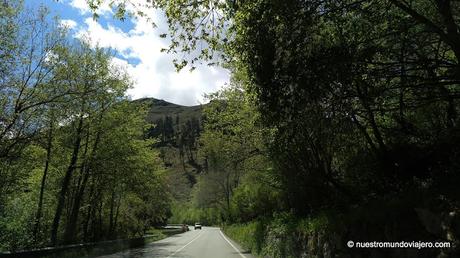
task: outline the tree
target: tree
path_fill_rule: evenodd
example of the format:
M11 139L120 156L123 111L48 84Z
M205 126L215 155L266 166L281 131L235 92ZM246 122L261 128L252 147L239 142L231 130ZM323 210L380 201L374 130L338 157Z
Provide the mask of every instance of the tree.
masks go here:
M1 5L1 34L1 70L0 101L2 110L0 120L0 250L14 250L85 241L96 241L118 237L129 237L142 235L150 227L163 223L170 215L170 200L168 187L157 151L152 149L155 141L144 139L148 126L145 120L147 108L131 102L124 94L132 84L124 69L113 64L111 51L93 47L87 41L67 40L65 32L49 22L43 9L36 13L26 13L17 5Z
M264 144L267 139L262 136L269 136L270 129L261 128L258 122L259 116L245 92L237 85L232 87L210 95L210 102L204 112L204 131L200 138L200 155L206 158L207 164L205 172L200 178L194 194L199 207L220 207L227 219L232 219L232 200L236 188L242 184L245 174L266 171L270 164L266 156Z
M1 14L0 23L1 36L0 43L0 52L1 74L0 79L0 161L0 206L4 207L4 197L19 188L20 183L27 175L17 174L15 170L11 170L11 165L19 161L23 150L33 141L39 138L41 133L49 124L44 121L49 106L60 101L69 92L64 88L51 88L58 63L54 62L52 53L61 47L64 43L64 31L58 28L56 24L47 22L45 18L47 11L43 8L37 11L31 11L26 16L20 2L1 5L0 10Z
M103 128L110 128L110 131L106 130L101 134L100 146L95 154L93 163L90 168L90 190L82 197L89 204L82 213L86 215L82 223L84 229L93 224L92 229L87 229L86 238L97 240L101 233L108 238L114 238L118 235L128 234L130 236L143 234L146 228L164 221L169 208L169 198L159 157L158 152L151 149L152 140L143 140L142 137L145 126L145 116L148 112L127 102L116 104L106 115L103 121ZM104 212L105 216L100 216L99 212Z
M6 17L2 17L2 29L6 30L2 37L2 47L7 48L2 51L2 73L0 102L2 106L0 130L0 158L4 159L17 155L25 144L38 134L43 125L36 123L36 119L42 114L46 104L57 101L67 93L58 91L51 92L46 88L53 79L53 70L57 68L56 63L50 62L53 51L60 47L64 42L63 31L54 24L48 23L45 19L47 9L42 9L27 16L20 12L20 6L1 5L1 11L6 13ZM20 31L17 26L24 27Z
M52 244L57 244L57 234L64 205L73 174L75 173L80 157L83 158L79 176L79 183L74 201L72 205L72 213L67 226L65 237L65 242L73 242L75 234L76 226L81 199L88 179L94 156L97 151L101 135L103 128L100 127L100 122L104 117L105 113L117 100L121 98L126 90L129 86L129 82L124 74L117 71L115 67L110 67L110 56L105 50L98 48L94 50L90 48L89 44L83 42L71 49L65 49L57 55L65 56L65 63L60 65L64 68L62 78L67 78L63 81L79 95L69 103L72 110L70 125L74 128L73 143L71 158L62 183L52 229L51 240ZM92 145L90 146L90 136L92 125L96 128ZM85 141L85 147L81 155L82 141Z
M413 184L413 178L430 178L433 171L445 172L422 157L425 149L444 141L444 137L458 138L450 131L458 125L457 82L454 75L458 62L453 48L411 15L407 15L395 1L367 1L361 2L345 1L259 1L241 7L235 17L235 35L234 55L249 78L248 91L255 96L258 108L266 125L276 125L275 143L270 150L288 191L288 202L299 214L305 215L331 205L344 202L353 202L368 195L382 196L389 192L397 192ZM438 16L436 7L430 3L422 1L412 8L423 9L431 20ZM412 156L404 155L405 150L411 149ZM451 9L454 18L456 12L452 4Z

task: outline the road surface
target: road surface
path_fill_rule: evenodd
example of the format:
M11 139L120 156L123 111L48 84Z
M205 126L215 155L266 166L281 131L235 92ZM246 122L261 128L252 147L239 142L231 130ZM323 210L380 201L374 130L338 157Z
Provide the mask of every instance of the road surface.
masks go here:
M169 258L177 258L181 257L186 258L254 258L250 253L244 251L240 246L223 234L219 228L213 227L203 227L203 230L193 230L180 234L175 235L146 245L146 246L140 248L136 248L109 255L98 256L97 258L152 258L156 257Z

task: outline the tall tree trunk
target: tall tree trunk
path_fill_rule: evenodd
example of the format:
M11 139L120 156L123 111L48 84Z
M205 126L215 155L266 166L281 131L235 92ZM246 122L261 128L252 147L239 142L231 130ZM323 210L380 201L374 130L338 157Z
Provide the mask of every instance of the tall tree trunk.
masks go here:
M95 204L94 200L92 199L91 198L93 194L94 190L94 177L90 186L89 197L89 203L90 203L87 214L86 215L85 221L83 225L83 238L84 242L87 242L88 240L88 228L91 217L92 211L93 211L93 207Z
M113 235L114 223L114 215L115 197L115 190L112 190L110 203L110 207L109 224L108 236L109 238Z
M53 137L53 122L54 124L53 118L51 118L47 137L46 154L46 158L45 165L42 177L38 204L35 221L33 232L33 236L34 242L38 242L38 233L40 230L40 222L42 215L43 203L43 199L46 182L46 180L49 168L49 165L51 158L52 143Z
M116 238L117 234L117 231L116 230L118 221L119 211L121 204L121 198L118 198L117 202L115 215L113 227L113 234L114 232Z
M82 167L83 169L82 173L83 179L79 187L76 192L69 219L67 223L65 232L64 237L64 241L69 244L75 240L79 211L88 180L90 176L90 172L93 160L98 148L98 143L99 145L101 135L101 131L97 131L96 138L90 155L86 164Z
M102 212L104 203L101 199L98 209L98 223L99 231L97 235L97 239L95 240L100 240L103 236L104 235L103 230L103 225Z
M59 192L58 202L53 222L52 226L51 235L51 244L56 247L57 241L57 236L59 225L63 210L67 192L68 190L73 171L74 171L78 160L78 156L80 149L81 140L83 127L83 112L80 116L76 132L76 137L73 150L71 159L63 181L61 187L60 194Z
M64 242L67 243L71 243L75 241L76 234L76 230L78 219L79 210L81 205L81 201L83 197L84 193L85 186L87 182L89 177L89 173L85 170L81 187L77 190L72 207L69 218L67 222L65 231L64 236Z

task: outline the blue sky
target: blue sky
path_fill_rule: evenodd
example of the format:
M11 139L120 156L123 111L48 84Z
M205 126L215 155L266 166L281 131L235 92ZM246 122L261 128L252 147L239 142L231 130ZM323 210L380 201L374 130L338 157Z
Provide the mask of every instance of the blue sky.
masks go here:
M168 46L168 40L160 38L159 35L167 32L167 26L163 13L159 10L147 10L148 15L158 27L154 29L149 22L144 19L128 19L121 21L113 18L113 12L107 5L103 5L98 11L99 17L98 21L92 20L92 14L87 5L85 0L25 0L26 6L37 8L42 4L49 8L52 16L60 16L62 26L67 26L69 30L69 36L77 38L85 37L90 38L93 44L98 44L103 47L112 48L117 52L113 62L125 68L134 81L134 87L127 92L131 98L153 97L184 105L195 105L205 102L203 95L217 90L229 82L229 72L223 68L217 67L199 66L192 73L186 68L177 73L172 62L173 56L166 53L161 53L160 49ZM145 0L132 0L136 1L145 2Z

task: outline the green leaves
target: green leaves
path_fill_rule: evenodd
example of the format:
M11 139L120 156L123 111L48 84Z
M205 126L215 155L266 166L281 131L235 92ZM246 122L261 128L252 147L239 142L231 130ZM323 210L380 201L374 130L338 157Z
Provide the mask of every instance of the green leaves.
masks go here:
M1 34L0 50L7 50L13 54L4 56L0 53L2 76L0 82L0 201L0 251L48 246L51 233L56 230L59 244L63 239L68 243L107 239L115 236L126 237L142 234L146 228L167 220L169 210L169 195L161 162L156 151L151 149L152 140L144 140L146 112L143 107L132 104L126 96L126 92L133 83L124 70L112 63L113 53L108 50L95 46L86 41L65 41L65 32L47 23L46 13L17 15L18 10L14 10L9 17L1 16L0 22L13 21L28 26L0 27L11 34ZM94 8L103 1L92 1ZM53 222L62 217L59 224ZM122 8L118 15L124 15Z
M239 84L244 75L233 77L233 84L227 88L207 96L210 101L204 111L205 124L203 133L200 138L200 156L205 157L206 163L206 173L200 176L198 183L194 188L194 201L195 207L206 208L217 208L227 221L242 220L247 220L266 213L267 209L252 209L240 208L246 205L245 198L254 198L247 204L259 207L263 201L269 206L273 204L270 200L266 200L263 194L244 191L249 186L254 189L265 189L273 191L270 185L259 187L260 182L252 181L252 177L262 178L263 172L270 162L265 155L265 147L263 142L269 138L266 129L259 126L258 122L259 114L256 110Z

